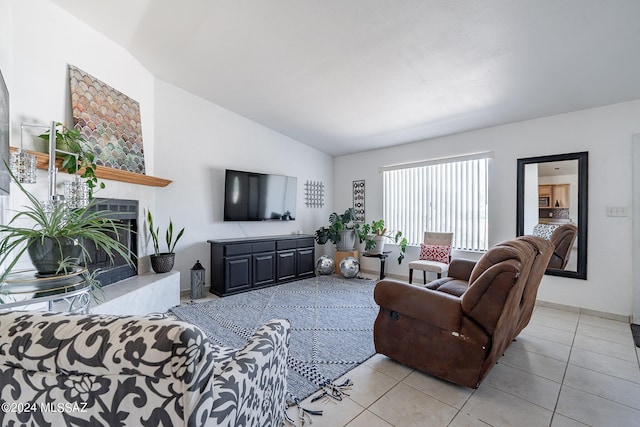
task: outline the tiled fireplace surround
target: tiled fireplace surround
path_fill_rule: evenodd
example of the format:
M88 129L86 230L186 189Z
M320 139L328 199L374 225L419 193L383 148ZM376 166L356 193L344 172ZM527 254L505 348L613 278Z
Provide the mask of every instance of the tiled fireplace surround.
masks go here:
M107 285L103 287L103 294L100 299L100 303L92 302L90 311L97 314L134 315L143 315L151 313L164 313L170 308L180 303L180 273L176 271L162 274L148 273L137 275L133 271L133 276ZM137 253L135 232L138 228L136 223L139 216L138 211L138 203L130 200L105 199L104 203L100 204L97 208L103 208L113 212L113 219L129 220L133 219L134 234L130 239L133 245L132 250ZM115 277L123 274L118 271L127 266L124 265L115 269ZM125 277L131 274L124 272ZM110 273L109 269L106 274Z

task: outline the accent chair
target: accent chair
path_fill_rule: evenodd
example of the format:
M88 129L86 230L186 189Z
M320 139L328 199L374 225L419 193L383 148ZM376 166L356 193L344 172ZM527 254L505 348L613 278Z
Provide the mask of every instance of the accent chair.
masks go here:
M424 232L424 242L421 246L421 259L409 262L409 283L412 283L413 277L413 269L423 271L423 283L427 284L426 277L426 272L431 272L436 273L438 279L448 272L449 266L451 259L450 253L453 240L453 233L429 232ZM426 256L423 254L429 254Z

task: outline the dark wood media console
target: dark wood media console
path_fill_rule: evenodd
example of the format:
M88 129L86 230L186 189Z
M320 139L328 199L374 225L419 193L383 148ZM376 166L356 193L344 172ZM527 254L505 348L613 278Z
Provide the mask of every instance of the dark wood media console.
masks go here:
M211 284L210 291L216 295L223 296L274 285L315 275L315 254L314 237L310 235L283 235L248 238L213 240L208 240L211 250Z

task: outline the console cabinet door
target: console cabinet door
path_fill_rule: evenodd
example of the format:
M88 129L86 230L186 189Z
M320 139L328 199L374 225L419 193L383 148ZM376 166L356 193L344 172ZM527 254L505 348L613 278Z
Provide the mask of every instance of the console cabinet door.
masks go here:
M299 277L313 276L315 273L315 269L314 248L302 248L297 250L297 272Z
M277 281L283 281L293 279L296 277L296 250L288 250L286 251L279 251L277 254Z
M225 258L224 263L225 275L224 273L225 283L225 293L235 292L247 289L251 287L251 267L252 255L245 255L243 256L229 257Z
M264 253L253 255L253 286L257 287L269 285L275 283L276 271L275 253L271 252L269 253Z

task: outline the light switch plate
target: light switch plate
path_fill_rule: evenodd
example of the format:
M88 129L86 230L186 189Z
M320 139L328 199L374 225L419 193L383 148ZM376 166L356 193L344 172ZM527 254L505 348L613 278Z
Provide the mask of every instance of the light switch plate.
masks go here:
M606 209L606 215L609 217L628 217L628 210L626 206L608 206Z

